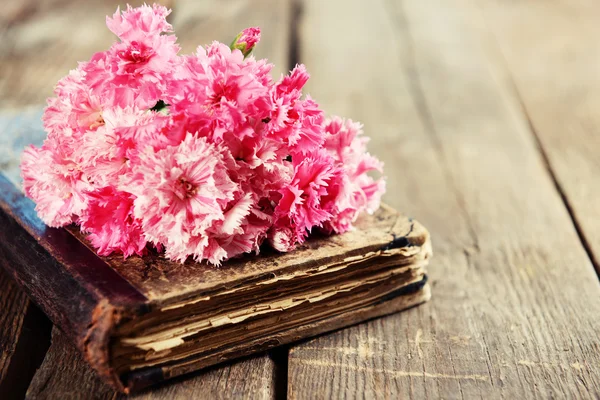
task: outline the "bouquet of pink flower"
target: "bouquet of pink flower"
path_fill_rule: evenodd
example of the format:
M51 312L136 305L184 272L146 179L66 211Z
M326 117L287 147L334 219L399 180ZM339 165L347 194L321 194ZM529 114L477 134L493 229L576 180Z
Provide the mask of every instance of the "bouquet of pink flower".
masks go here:
M206 260L214 264L244 253L257 251L265 239L276 249L285 253L304 241L314 227L328 234L348 231L360 213L377 209L386 184L367 175L370 170L381 171L382 163L366 152L367 138L361 135L361 124L335 117L327 120L315 101L301 92L309 76L302 64L275 83L270 76L271 64L248 55L261 37L258 27L244 30L230 46L215 42L191 55L180 55L164 6L144 6L107 16L107 27L121 39L108 50L95 54L90 61L81 63L58 83L42 118L48 135L41 148L31 147L24 151L21 168L25 193L35 201L39 217L52 228L77 223L101 256L120 251L124 256L143 255L150 244L163 251L168 258L183 262L190 256L199 261Z

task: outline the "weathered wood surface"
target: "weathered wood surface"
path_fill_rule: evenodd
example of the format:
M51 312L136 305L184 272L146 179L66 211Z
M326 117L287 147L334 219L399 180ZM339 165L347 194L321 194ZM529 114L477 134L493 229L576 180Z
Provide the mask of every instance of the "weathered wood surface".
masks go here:
M416 309L315 339L290 349L288 393L294 398L343 398L359 393L364 397L415 398L506 398L597 397L600 393L598 340L600 292L597 276L540 155L529 125L502 67L489 58L486 40L473 25L479 15L474 4L459 6L447 0L405 1L306 1L300 32L300 57L312 73L309 92L329 111L362 120L373 139L370 150L384 159L389 180L387 201L421 220L433 232L434 260L430 269L433 285L433 301ZM501 1L491 16L505 5ZM508 28L499 26L499 35Z
M211 394L211 388L234 387L240 396L251 395L252 388L265 386L264 397L273 397L273 378L294 398L364 397L497 398L599 397L599 350L598 341L600 288L592 267L600 257L599 163L598 102L599 91L598 4L591 0L541 2L485 0L363 1L297 0L293 15L300 23L298 47L289 33L290 1L176 1L173 20L185 52L212 39L228 40L231 33L251 24L261 24L265 33L257 55L268 56L284 71L288 60L305 62L312 75L309 92L329 111L363 121L368 135L372 136L371 151L385 160L388 185L387 202L422 221L432 232L435 254L432 265L433 301L423 307L305 342L290 349L288 374L274 367L268 356L242 362L237 383L219 386L230 370L226 366L144 395L194 397ZM96 2L13 0L0 7L0 108L41 103L65 71L115 40L96 16L113 12L117 1ZM30 390L30 396L47 397L79 387L81 396L101 389L79 375L87 373L73 359L78 353L56 339ZM47 376L64 383L39 391ZM212 394L227 397L230 392L217 389ZM286 350L279 351L278 361L285 361ZM268 33L266 19L278 34ZM54 369L62 370L62 375L51 375ZM247 15L257 19L245 24Z
M600 208L598 204L600 193L600 44L597 39L600 32L600 3L591 0L540 2L530 0L515 2L488 0L479 2L481 36L489 36L488 45L498 64L508 69L507 83L514 85L515 94L518 98L547 159L549 169L556 179L557 188L561 191L592 257L596 269L600 272Z

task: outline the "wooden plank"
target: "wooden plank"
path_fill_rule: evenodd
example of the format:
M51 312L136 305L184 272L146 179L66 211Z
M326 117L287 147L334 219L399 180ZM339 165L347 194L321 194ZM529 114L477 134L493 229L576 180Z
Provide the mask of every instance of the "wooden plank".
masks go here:
M125 396L113 391L108 385L101 381L68 339L55 327L52 333L52 344L38 372L35 376L27 392L27 399L123 399L127 398L144 400L161 399L206 399L239 397L250 394L257 399L269 399L274 397L275 383L273 377L274 362L268 356L259 356L223 366L206 370L198 374L182 378L154 389L132 396Z
M300 34L300 58L312 73L309 92L330 112L351 116L365 123L367 133L373 136L370 149L385 161L388 180L387 202L422 221L432 232L434 255L431 270L433 299L424 306L306 342L290 349L288 394L293 398L341 398L361 393L363 397L413 398L505 398L596 397L600 394L598 379L600 355L597 350L598 314L600 310L600 287L595 272L536 147L535 141L510 87L490 61L475 27L473 11L448 0L426 0L421 2L308 0L305 4ZM560 114L546 114L551 121Z
M8 33L16 40L15 47L8 53L0 53L0 63L7 63L9 72L0 79L0 93L14 92L11 103L2 106L36 103L50 94L50 89L59 78L75 65L77 60L89 58L93 52L108 46L114 39L103 25L105 14L114 12L115 5L109 2L91 6L80 2L65 2L62 11L56 10L35 17L23 27L16 27ZM288 54L287 45L289 34L287 27L290 16L290 2L275 0L248 1L244 0L229 1L224 3L215 1L201 2L180 0L175 3L172 22L185 52L192 52L198 44L210 43L213 39L228 41L242 29L249 26L260 26L263 30L263 39L256 51L256 57L267 57L278 65L273 74L278 75L287 68ZM257 398L272 398L276 389L275 380L279 373L272 357L262 355L251 359L220 367L164 387L155 392L146 394L144 398L160 398L161 394L170 398L198 398L229 397L248 393ZM54 334L52 344L44 362L36 374L28 393L30 398L73 398L86 397L111 398L115 395L95 377L73 347L60 334ZM31 52L33 48L19 45L27 34L35 44L53 39L53 54L42 54L46 59L45 72L42 77L35 76L40 71L25 64L42 56ZM81 39L73 40L61 30L61 38L44 39L43 25L43 20L50 31L68 22L73 36L84 35ZM13 169L18 172L17 164L12 162Z
M482 8L482 34L490 38L489 47L499 55L499 61L508 67L515 85L515 91L522 101L524 109L542 146L559 188L562 192L597 268L600 273L600 207L598 207L600 166L598 159L600 152L600 115L597 110L600 100L600 43L596 38L600 33L598 22L600 6L596 1L562 1L548 2L522 1L509 3L497 1L476 2Z

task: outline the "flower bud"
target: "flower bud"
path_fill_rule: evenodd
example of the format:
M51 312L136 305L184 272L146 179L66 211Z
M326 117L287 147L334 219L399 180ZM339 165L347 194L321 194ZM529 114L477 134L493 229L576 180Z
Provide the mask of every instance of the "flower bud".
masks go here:
M231 50L238 49L241 51L245 58L250 54L255 46L260 40L260 28L256 27L252 27L243 30L242 32L238 34L230 46Z

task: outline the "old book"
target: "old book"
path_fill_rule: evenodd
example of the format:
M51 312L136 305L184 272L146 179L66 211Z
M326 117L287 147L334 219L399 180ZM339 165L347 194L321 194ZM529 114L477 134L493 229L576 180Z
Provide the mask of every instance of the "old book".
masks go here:
M312 238L304 246L290 253L280 254L267 249L260 255L231 260L219 268L192 262L182 264L170 262L159 254L124 259L120 256L98 257L77 229L55 229L46 227L37 217L32 203L9 181L0 174L0 257L2 265L61 329L69 336L98 374L117 389L126 392L139 389L160 381L208 366L404 309L426 301L430 295L425 268L431 253L429 234L423 226L384 205L375 215L360 217L355 230L342 235Z

